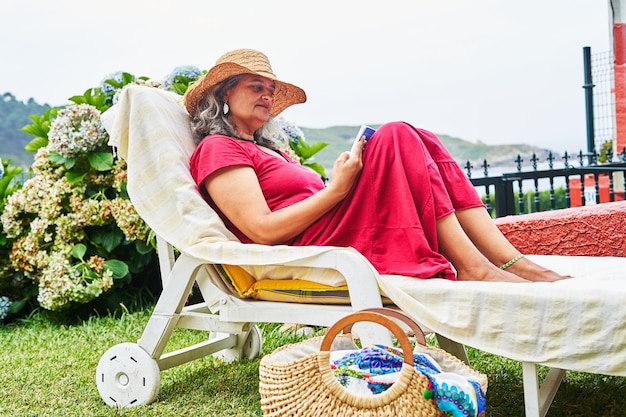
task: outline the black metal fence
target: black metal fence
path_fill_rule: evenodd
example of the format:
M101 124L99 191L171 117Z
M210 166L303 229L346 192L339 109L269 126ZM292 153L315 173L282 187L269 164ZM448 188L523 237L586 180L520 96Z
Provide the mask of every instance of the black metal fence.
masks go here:
M597 147L601 147L603 143L613 141L616 137L615 96L613 91L614 87L614 74L613 67L614 59L611 51L595 53L591 53L591 49L588 46L583 49L583 60L585 76L585 82L583 86L585 94L590 93L590 102L586 104L586 115L588 128L593 127L592 132L587 132L588 138L588 147L587 151L590 152Z
M550 152L543 164L543 168L539 170L539 158L534 154L529 159L532 169L528 171L522 171L522 158L519 154L515 160L516 170L495 176L489 176L489 163L485 159L481 165L483 177L473 179L473 167L469 161L464 166L467 174L473 184L482 195L489 212L496 217L542 211L619 200L623 200L626 187L626 148L614 156L613 146L616 135L613 57L611 52L591 54L590 47L583 47L584 85L587 128L587 152L571 156L566 153L562 156L562 168L554 168L559 157ZM542 193L547 195L542 205Z
M491 215L496 217L557 209L619 200L623 200L626 187L626 148L617 157L615 161L612 152L606 152L606 162L598 164L598 155L595 151L590 154L581 152L573 157L565 153L562 157L562 168L555 168L556 157L550 152L547 158L547 169L538 169L538 159L534 153L530 159L532 170L522 172L522 158L518 155L516 160L517 168L514 172L509 172L496 176L489 176L489 164L484 160L481 166L484 177L472 178L472 166L468 161L464 167L470 180L483 197L486 206ZM547 207L541 205L541 193L547 195ZM557 205L557 195L561 189L564 191L562 201Z

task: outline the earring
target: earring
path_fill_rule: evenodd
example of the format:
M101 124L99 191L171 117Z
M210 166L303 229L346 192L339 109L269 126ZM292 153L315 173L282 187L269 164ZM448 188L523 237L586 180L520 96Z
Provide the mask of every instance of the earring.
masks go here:
M223 110L224 115L228 114L229 110L229 107L227 103L225 102L224 101Z

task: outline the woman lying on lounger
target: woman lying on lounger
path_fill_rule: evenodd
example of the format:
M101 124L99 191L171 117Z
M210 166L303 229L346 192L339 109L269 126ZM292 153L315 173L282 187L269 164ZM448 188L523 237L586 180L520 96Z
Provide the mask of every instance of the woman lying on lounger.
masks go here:
M217 212L231 231L244 243L353 247L363 254L381 274L394 274L424 278L521 282L558 280L564 277L532 262L511 245L492 220L471 183L437 137L430 132L399 121L382 125L365 145L364 137L352 151L342 153L335 162L329 184L325 185L318 174L294 161L276 145L273 118L290 105L306 102L306 95L300 87L277 80L266 56L256 50L242 49L225 53L210 70L190 87L185 95L185 105L190 115L197 147L191 158L191 172L204 198Z

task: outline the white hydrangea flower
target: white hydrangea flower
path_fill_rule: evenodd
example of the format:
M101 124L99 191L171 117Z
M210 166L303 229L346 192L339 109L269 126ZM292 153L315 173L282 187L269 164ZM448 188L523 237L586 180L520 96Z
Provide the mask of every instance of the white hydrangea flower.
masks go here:
M100 111L92 105L82 103L69 105L59 111L56 118L52 121L48 135L49 142L48 147L49 149L57 152L67 158L75 157L78 153L91 152L107 142L107 135L100 121Z

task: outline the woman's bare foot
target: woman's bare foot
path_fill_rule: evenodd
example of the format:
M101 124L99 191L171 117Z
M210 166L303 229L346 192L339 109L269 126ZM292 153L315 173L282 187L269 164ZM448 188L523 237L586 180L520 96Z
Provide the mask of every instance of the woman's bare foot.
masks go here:
M462 281L475 281L498 282L508 282L527 283L531 281L509 272L501 269L489 263L486 263L482 266L464 270L457 270L457 280Z
M572 277L568 275L564 276L557 273L556 272L539 265L524 257L507 268L506 271L516 275L529 281L538 282L551 282L558 281L563 279L572 278Z

